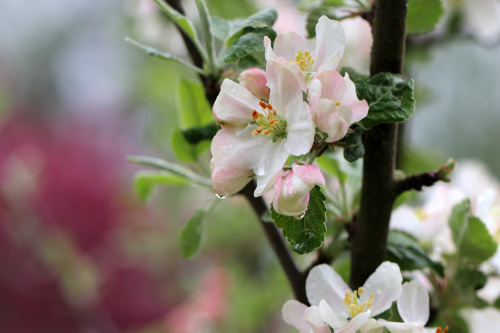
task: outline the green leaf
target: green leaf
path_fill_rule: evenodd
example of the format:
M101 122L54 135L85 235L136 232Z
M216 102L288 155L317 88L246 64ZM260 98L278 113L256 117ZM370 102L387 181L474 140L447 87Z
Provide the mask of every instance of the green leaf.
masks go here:
M157 4L168 17L188 35L192 41L197 40L196 35L196 31L193 24L187 17L183 15L163 0L154 0Z
M201 32L207 53L208 57L208 61L207 65L209 69L209 74L213 74L217 73L215 60L216 59L215 50L215 44L214 39L211 18L208 9L204 0L195 0L199 15L200 16Z
M208 103L205 96L204 90L200 83L186 80L181 80L178 85L177 98L177 107L179 124L182 129L187 129L193 127L200 127L213 123L212 113L211 108Z
M406 31L408 35L420 34L428 32L434 29L437 24L444 13L444 9L441 0L408 0L408 11L406 27Z
M291 216L287 216L278 214L271 205L271 217L278 227L282 229L283 233L295 252L302 254L311 252L322 245L326 231L326 209L325 202L326 198L319 186L315 186L310 193L310 199L308 209L303 218L299 219Z
M158 158L149 157L141 156L129 156L127 160L133 163L155 167L169 172L172 174L179 176L189 181L190 183L210 188L212 187L209 179L201 176L194 172L177 164L171 163Z
M490 258L495 254L498 245L493 238L482 221L478 218L470 215L470 204L469 200L465 200L455 205L448 221L452 233L452 237L457 249L459 257L468 262L478 265Z
M456 295L461 299L460 304L466 304L469 306L477 308L485 308L488 304L487 302L477 296L477 291L485 286L487 279L486 275L480 271L468 268L461 267L456 273L454 278L452 287Z
M276 37L276 33L271 27L264 27L260 28L257 28L252 31L241 36L224 51L223 56L223 63L228 64L235 63L242 59L250 56L256 58L262 58L261 61L264 61L264 51L265 51L263 42L264 36L268 36L273 41Z
M187 179L182 177L178 175L167 172L161 171L140 171L135 174L134 179L134 188L137 195L141 200L142 202L146 202L153 192L155 186L160 184L165 185L186 185L190 183Z
M204 73L201 69L181 59L171 55L167 53L162 52L154 48L147 46L136 41L129 37L125 37L125 41L131 44L144 52L148 55L168 62L172 62L180 64L186 67L199 73Z
M347 66L346 67L342 67L339 71L339 75L340 73L344 77L346 73L349 74L349 78L355 83L358 81L365 81L369 79L369 77L368 75L357 72L354 68Z
M175 154L178 159L183 162L197 162L199 156L210 148L210 141L202 141L194 145L189 142L186 138L181 129L176 129L172 134L170 143Z
M183 255L186 258L191 258L195 256L199 251L203 242L205 231L204 217L206 212L202 209L197 209L194 214L185 226L180 236L180 242Z
M369 105L369 111L367 116L358 123L366 129L369 129L377 125L384 123L396 123L404 121L411 117L415 109L414 88L413 80L404 80L398 75L390 73L380 73L365 81L356 81L357 94L359 99L366 99Z
M394 230L390 232L388 240L387 253L387 260L397 263L400 266L401 270L409 271L414 270L419 270L425 268L429 268L440 276L444 277L444 266L439 262L431 260L420 247L417 240L412 236L403 232Z
M168 17L189 37L205 62L209 61L208 60L207 54L205 49L201 45L196 34L196 31L193 24L187 17L183 15L163 0L154 0L157 4Z
M228 37L226 41L226 46L230 46L234 44L240 37L248 33L258 31L262 29L267 29L271 28L276 21L278 15L276 10L272 8L267 8L243 20L237 20L229 25L231 29L229 32ZM270 37L272 41L275 39Z
M347 135L345 142L346 147L344 149L343 155L346 160L350 162L354 162L363 156L365 151L362 141L362 135L364 131L361 127L354 128L354 132Z
M316 161L321 168L333 176L339 179L341 185L342 184L343 185L347 179L348 176L347 173L342 170L340 166L339 160L335 158L333 154L323 154L323 155L317 158L316 157Z

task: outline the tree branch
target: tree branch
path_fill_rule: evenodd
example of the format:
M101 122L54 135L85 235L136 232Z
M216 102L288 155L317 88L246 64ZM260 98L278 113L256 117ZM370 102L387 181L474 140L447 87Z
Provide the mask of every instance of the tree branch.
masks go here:
M199 74L199 77L204 87L206 97L212 106L220 91L219 77L209 76ZM198 67L203 69L204 67L203 59L187 34L181 29L176 25L176 27L179 32L180 33L187 50L194 65ZM184 15L185 13L180 0L166 0L167 3L179 12Z
M359 288L366 280L385 259L390 217L395 197L393 173L395 164L397 125L391 124L381 124L364 133L363 142L365 149L363 168L363 184L361 196L360 210L353 240L351 258L351 273L350 284L352 288ZM405 33L407 9L407 0L377 0L373 25L373 41L370 71L372 76L381 72L402 73L402 69L405 43Z
M398 180L394 183L394 189L396 196L410 190L416 190L420 191L423 186L431 186L435 183L439 181L450 182L448 177L454 169L457 163L451 158L436 171L418 174L406 177L402 179Z
M268 208L262 197L254 197L255 184L250 181L240 193L249 201L255 212L263 228L267 238L277 256L281 266L283 269L292 288L295 298L299 301L305 304L309 304L307 298L305 291L305 281L306 275L301 272L297 266L289 248L288 244L283 237L280 230L276 226L274 223L267 222L262 219L262 217L268 210Z

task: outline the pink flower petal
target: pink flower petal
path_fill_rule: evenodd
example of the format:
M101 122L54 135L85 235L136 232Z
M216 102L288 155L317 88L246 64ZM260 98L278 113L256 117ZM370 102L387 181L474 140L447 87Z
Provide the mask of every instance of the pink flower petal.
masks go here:
M252 95L252 93L243 86L229 79L225 79L221 86L221 90L213 106L213 115L218 124L240 126L245 126L252 121L252 114L253 110L260 109L259 104L259 99Z

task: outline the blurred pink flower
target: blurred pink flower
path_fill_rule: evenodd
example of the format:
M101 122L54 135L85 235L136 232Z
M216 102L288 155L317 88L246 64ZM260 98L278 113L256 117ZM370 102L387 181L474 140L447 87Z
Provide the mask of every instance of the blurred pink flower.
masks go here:
M166 279L152 274L147 268L128 257L116 240L116 234L138 219L144 221L149 215L140 204L130 198L131 191L123 189L130 186L123 181L126 169L130 167L125 160L125 150L131 148L131 142L123 135L119 124L106 124L101 130L71 121L58 119L31 119L18 112L5 120L0 129L0 273L0 331L22 333L42 332L63 333L87 330L110 333L139 328L160 321L169 309L169 302L161 296L163 287L168 285Z
M227 298L227 292L230 287L229 274L224 268L214 268L205 273L201 280L197 293L195 293L193 298L169 313L166 319L166 324L168 332L177 333L188 333L203 332L214 326L216 322L220 320L226 314L228 305Z

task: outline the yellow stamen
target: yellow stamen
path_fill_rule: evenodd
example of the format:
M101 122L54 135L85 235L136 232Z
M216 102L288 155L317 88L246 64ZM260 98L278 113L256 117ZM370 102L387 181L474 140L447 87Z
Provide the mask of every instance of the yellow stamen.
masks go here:
M312 56L309 51L305 51L298 50L295 59L295 63L298 63L297 64L303 72L312 72L312 70L315 60Z
M351 291L346 291L345 296L343 300L348 310L351 317L352 318L359 314L368 310L372 306L374 298L374 293L370 294L369 300L360 304L358 299L358 295L360 296L364 294L364 288L360 286L360 288L352 294Z

